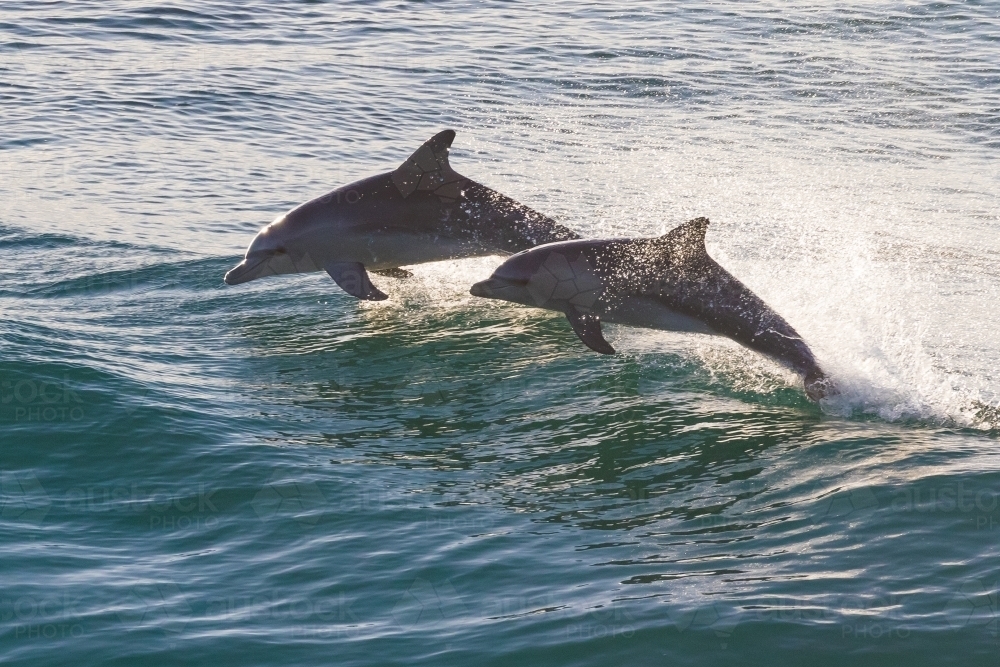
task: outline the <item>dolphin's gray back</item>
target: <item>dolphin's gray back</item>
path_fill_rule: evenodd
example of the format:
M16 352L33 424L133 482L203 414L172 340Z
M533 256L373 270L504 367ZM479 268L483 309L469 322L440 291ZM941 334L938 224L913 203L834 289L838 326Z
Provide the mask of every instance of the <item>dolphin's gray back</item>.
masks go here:
M466 178L465 197L459 204L459 220L464 219L464 227L468 233L505 254L514 253L542 244L579 239L579 235L548 217L500 193Z
M304 204L299 210L310 213L302 218L333 218L345 204L351 208L350 224L372 234L388 232L413 234L442 239L441 247L458 247L457 256L466 256L515 253L545 243L578 239L579 235L548 217L486 186L460 175L451 168L447 153L456 133L447 129L428 140L396 170L358 181Z
M419 205L430 209L439 208L440 229L451 237L488 248L500 253L513 253L545 243L577 239L578 235L538 212L502 194L459 174L450 167L449 150L455 136L454 130L444 130L426 142L398 168L389 175L403 199L422 201Z
M698 218L675 229L663 237L652 239L618 239L600 243L578 242L604 284L604 309L615 308L615 302L633 297L653 298L667 308L705 323L715 332L733 339L747 347L769 356L807 376L821 373L813 354L797 331L761 299L708 255L704 242L708 219Z

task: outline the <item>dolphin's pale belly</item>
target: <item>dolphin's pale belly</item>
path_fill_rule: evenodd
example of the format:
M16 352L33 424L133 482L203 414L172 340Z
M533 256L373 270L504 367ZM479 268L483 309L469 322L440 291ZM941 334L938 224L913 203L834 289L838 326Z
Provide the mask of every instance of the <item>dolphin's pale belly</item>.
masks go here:
M648 297L628 297L612 307L605 310L601 317L603 321L613 323L638 327L670 331L701 333L719 335L703 322L697 319L672 310L654 298Z
M339 238L336 243L326 247L317 247L312 251L319 261L314 262L320 270L327 261L360 262L370 270L378 270L444 260L476 256L484 254L482 249L473 244L438 235L402 233L373 235L351 239Z
M444 260L480 256L488 253L477 245L441 236L404 233L333 238L308 238L285 244L284 250L264 257L246 260L227 275L227 281L236 284L268 276L321 271L331 262L358 262L373 271Z

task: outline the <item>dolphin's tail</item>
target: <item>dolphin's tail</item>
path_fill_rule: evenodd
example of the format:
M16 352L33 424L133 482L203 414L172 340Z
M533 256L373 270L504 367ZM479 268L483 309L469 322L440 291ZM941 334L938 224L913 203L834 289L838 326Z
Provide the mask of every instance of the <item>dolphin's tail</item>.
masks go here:
M804 384L806 395L812 400L817 402L822 398L838 394L839 391L828 375L818 368L805 375Z

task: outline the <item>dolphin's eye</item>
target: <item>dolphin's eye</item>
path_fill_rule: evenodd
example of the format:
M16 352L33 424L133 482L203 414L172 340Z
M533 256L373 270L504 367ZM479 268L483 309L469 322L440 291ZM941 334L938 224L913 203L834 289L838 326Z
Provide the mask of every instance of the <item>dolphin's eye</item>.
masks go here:
M279 247L274 250L275 255L276 254L286 254L287 250L283 247Z

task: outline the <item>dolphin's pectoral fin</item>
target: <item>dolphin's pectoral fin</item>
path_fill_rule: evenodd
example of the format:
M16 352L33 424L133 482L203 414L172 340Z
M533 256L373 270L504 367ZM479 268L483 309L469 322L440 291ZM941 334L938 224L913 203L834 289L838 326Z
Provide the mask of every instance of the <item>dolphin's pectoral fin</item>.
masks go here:
M387 295L382 292L372 284L365 268L360 262L331 262L326 264L324 268L334 281L346 292L360 299L378 301L388 299Z
M413 277L413 273L402 268L393 268L378 270L373 270L373 273L383 276L400 279L410 278Z
M615 349L603 338L600 319L597 315L582 313L574 308L570 308L566 313L567 318L581 341L591 349L602 354L615 354Z

